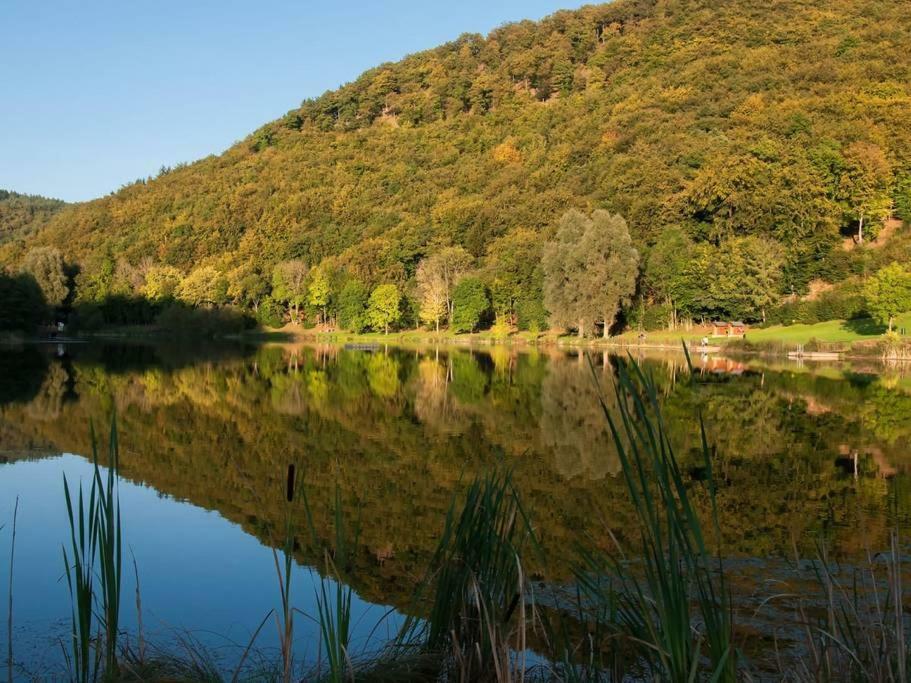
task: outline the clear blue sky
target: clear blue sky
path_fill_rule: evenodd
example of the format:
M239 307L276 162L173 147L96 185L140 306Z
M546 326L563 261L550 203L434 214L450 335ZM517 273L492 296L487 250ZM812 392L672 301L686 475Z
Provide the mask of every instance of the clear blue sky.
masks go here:
M101 196L134 179L156 173L159 167L219 153L259 126L289 111L303 100L351 80L370 67L453 39L463 32L485 32L507 21L540 18L562 7L581 4L580 0L386 0L337 2L304 0L155 0L147 3L128 0L4 0L0 5L0 188L56 197L72 201Z

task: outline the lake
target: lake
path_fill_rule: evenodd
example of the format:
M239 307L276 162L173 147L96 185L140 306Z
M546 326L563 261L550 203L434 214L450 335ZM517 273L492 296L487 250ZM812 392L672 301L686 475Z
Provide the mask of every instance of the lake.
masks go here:
M13 585L15 658L21 675L53 676L64 668L61 641L68 634L70 610L61 550L68 533L62 480L89 482L90 422L104 435L116 410L121 449L121 497L127 546L122 624L135 635L137 618L133 556L138 570L143 625L148 639L171 648L199 642L230 668L270 609L279 605L272 549L284 538L287 465L296 464L319 537L332 538L335 499L357 533L352 572L358 652L379 647L412 608L410 597L434 551L450 502L473 476L499 466L510 468L544 552L529 567L541 584L566 585L571 581L575 549L581 542L610 547L612 533L623 547L635 548L636 535L619 464L598 399L599 390L615 405L612 383L622 356L496 346L485 349L384 347L352 349L332 345L196 346L91 343L0 349L0 570L0 610L6 615L10 534L16 498L19 506ZM834 557L850 560L887 545L890 523L908 516L907 478L911 435L911 373L879 366L819 365L697 356L692 375L681 353L640 359L657 384L674 445L699 506L707 510L698 416L702 416L716 459L714 464L724 549L728 556L771 565L798 550L811 553L823 543ZM314 614L320 562L301 546L295 569L293 602L304 613ZM307 618L297 620L298 659L313 659L317 626ZM257 656L268 658L279 647L274 624L266 624L256 641ZM6 618L1 619L0 642L7 643Z

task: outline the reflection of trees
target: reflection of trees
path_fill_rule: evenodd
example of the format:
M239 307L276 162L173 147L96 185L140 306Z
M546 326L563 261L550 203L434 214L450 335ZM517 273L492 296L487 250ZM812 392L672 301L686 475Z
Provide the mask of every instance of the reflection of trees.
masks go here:
M371 355L367 364L367 373L370 390L378 397L389 398L395 396L399 389L399 366L397 360L389 355L376 353Z
M44 356L37 349L30 347L22 349L11 349L0 346L0 393L0 406L7 403L30 401L41 389L48 363Z
M564 478L584 476L595 480L619 471L620 464L611 440L609 428L600 404L590 367L583 358L579 362L552 362L542 388L541 400L542 413L540 426L542 445L552 452L557 469ZM610 386L604 386L604 396L611 396Z
M500 456L515 469L515 480L546 549L556 549L547 570L560 579L569 576L568 559L559 550L602 528L592 509L596 504L623 543L634 531L621 477L605 476L618 469L587 361L559 353L526 354L512 349L497 356L455 349L430 356L390 349L388 355L270 348L246 357L174 368L139 365L113 373L96 363L72 362L73 401L51 402L55 412L40 413L49 391L30 407L11 403L0 408L0 445L10 453L37 443L80 454L88 451L88 420L103 422L116 404L122 430L124 474L171 495L220 512L266 542L283 534L282 478L289 460L299 463L319 533L330 535L336 482L346 508L356 511L361 523L358 588L365 597L401 604L432 552L454 488ZM816 383L774 374L705 379L694 384L674 376L675 368L648 363L659 384L671 435L687 468L700 464L693 456L700 435L693 415L702 408L711 440L719 444L721 522L729 551L757 555L789 552L792 532L816 532L831 521L838 548L860 548L867 532L881 534L882 527L862 520L863 510L879 510L888 485L868 466L856 480L835 466L832 444L861 444L860 405L875 383L855 386L830 380ZM595 366L606 397L613 399L611 366L598 357ZM833 410L812 415L797 395L817 396ZM894 462L899 447L881 444L883 460ZM694 485L696 502L708 505ZM877 548L881 535L868 539Z
M54 420L59 417L67 389L67 383L69 379L68 373L61 363L52 363L48 369L43 382L39 390L27 407L29 416L37 420Z

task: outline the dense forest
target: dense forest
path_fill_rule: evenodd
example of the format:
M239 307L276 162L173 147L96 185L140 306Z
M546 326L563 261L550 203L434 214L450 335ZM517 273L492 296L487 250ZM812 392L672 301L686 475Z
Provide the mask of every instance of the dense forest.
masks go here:
M0 244L15 239L24 239L44 225L52 216L66 206L65 202L36 195L26 195L8 190L0 189Z
M195 309L230 308L274 327L290 320L363 331L420 325L466 331L489 325L529 330L551 325L597 335L628 323L647 327L719 316L753 321L810 316L848 317L866 312L861 291L867 274L911 253L911 245L900 226L911 217L911 54L906 48L911 19L904 4L890 0L728 0L621 0L500 27L487 37L472 35L370 70L351 83L303 104L220 155L161 172L95 201L70 206L14 230L0 211L0 260L14 271L30 260L67 285L65 297L47 296L49 305L73 309L84 324L144 322L166 313L166 302L179 302L191 311L168 312L172 322L186 320ZM800 297L827 290L827 299L808 313Z

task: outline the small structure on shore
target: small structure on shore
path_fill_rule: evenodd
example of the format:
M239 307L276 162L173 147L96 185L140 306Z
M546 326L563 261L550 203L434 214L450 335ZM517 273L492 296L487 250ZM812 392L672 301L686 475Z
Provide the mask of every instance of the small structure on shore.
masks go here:
M747 325L740 321L718 321L712 323L712 337L744 337L747 330Z

